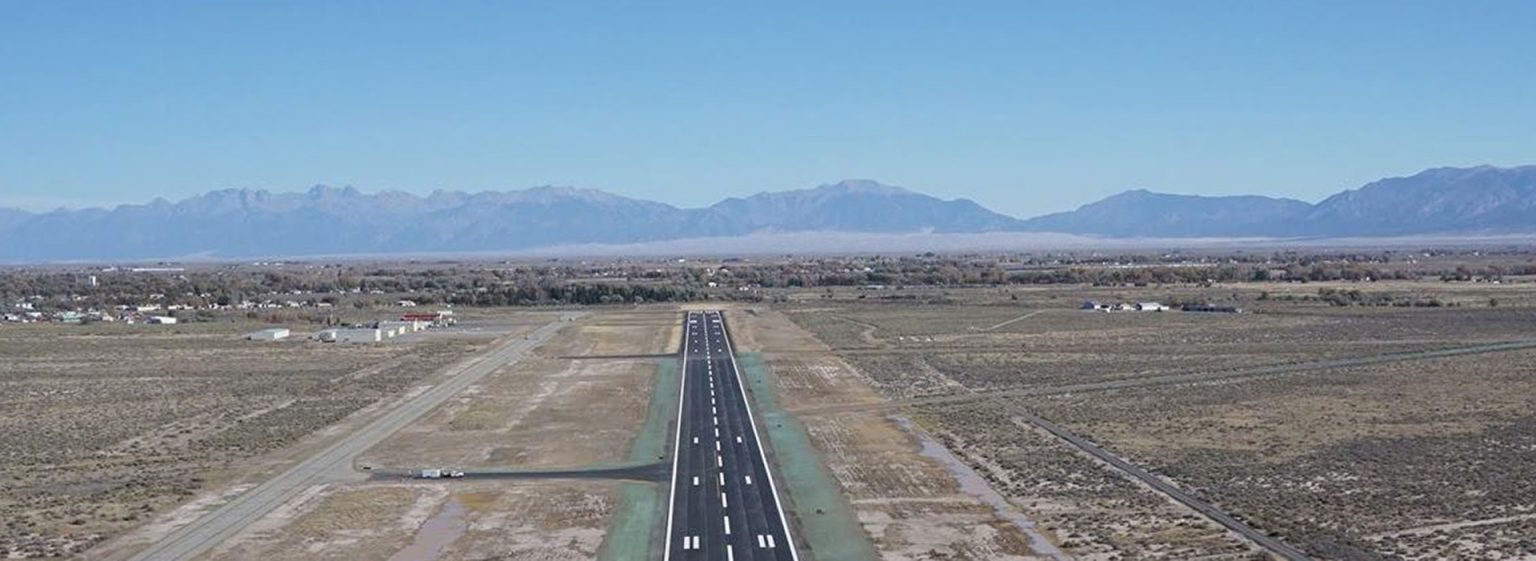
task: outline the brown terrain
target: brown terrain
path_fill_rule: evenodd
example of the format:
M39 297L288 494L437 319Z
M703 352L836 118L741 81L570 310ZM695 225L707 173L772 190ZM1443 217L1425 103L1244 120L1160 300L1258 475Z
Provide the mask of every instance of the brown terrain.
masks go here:
M1515 279L1500 285L1419 281L1150 286L785 291L777 303L687 305L725 308L781 478L803 551L816 560L1263 559L1277 552L1085 448L1109 454L1246 527L1319 559L1519 559L1536 557L1536 383L1536 284ZM300 339L260 344L239 337L259 325L239 320L171 326L39 325L0 329L0 444L8 461L0 471L1 557L123 559L452 376L453 367L557 319L553 312L484 309L465 312L463 326L376 345L329 345ZM655 539L657 482L581 476L583 472L666 462L671 418L655 419L666 368L680 343L678 306L593 307L517 360L499 366L355 458L353 473L320 481L262 515L200 558L438 560L627 558L623 549ZM1132 302L1200 301L1242 308L1242 313L1083 311L1083 301ZM402 474L428 466L508 474L501 478L420 481ZM1331 306L1331 290L1366 290L1363 301L1436 302L1435 306ZM570 469L570 477L528 479L515 472Z

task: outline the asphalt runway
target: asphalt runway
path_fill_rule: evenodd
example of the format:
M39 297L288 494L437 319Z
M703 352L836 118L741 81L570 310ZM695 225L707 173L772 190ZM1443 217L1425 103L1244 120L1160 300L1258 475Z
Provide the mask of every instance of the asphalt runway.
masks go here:
M396 406L341 440L163 538L132 557L130 561L189 561L212 549L312 485L355 477L351 465L353 458L501 366L520 360L526 352L546 340L580 313L564 314L560 320L543 326L527 336L510 339L476 360L462 365L460 370L436 386Z
M762 450L724 318L719 311L686 313L680 407L675 444L665 560L753 561L758 560L798 561L797 555L768 464Z

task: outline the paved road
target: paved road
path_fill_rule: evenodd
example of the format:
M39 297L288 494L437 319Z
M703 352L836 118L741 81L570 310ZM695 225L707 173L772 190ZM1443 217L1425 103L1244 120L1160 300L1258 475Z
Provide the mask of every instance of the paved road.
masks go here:
M797 555L758 435L722 313L713 311L686 313L683 359L685 364L675 446L665 560L752 561L759 560L798 561Z
M580 314L564 314L560 320L541 327L525 337L511 339L474 361L466 364L446 381L398 405L345 438L153 544L133 557L131 561L189 561L210 550L313 485L335 480L337 476L350 473L353 458L501 366L520 360L526 352L549 338L566 322Z

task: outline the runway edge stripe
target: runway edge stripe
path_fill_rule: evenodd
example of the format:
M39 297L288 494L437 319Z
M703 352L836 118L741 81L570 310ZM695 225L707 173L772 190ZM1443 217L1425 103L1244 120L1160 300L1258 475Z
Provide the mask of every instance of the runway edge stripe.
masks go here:
M759 450L762 450L763 442L756 425L757 418L753 412L749 397L746 393L746 387L738 365L738 361L729 327L725 320L725 314L723 310L717 312L720 316L727 347L731 357L731 362L738 384L738 390L741 394L755 438L759 445ZM776 498L775 503L792 559L798 561L798 552L792 534L791 527L788 523L783 509L784 497L777 490L772 470L765 454L760 454L760 461L769 482L770 488Z
M683 345L680 368L679 401L675 430L673 467L669 481L669 499L667 503L667 526L664 537L665 544L664 555L664 561L670 561L670 555L672 551L672 534L675 511L675 497L677 489L678 462L680 455L682 419L686 397L688 350L688 342L690 330L689 322L692 312L685 312L683 320L684 333L682 333Z

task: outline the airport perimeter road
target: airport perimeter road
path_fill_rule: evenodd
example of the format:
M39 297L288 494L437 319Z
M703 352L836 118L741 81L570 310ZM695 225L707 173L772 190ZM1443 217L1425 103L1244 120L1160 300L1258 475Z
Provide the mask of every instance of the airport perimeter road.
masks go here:
M446 380L419 395L399 404L371 422L336 443L153 544L133 557L132 561L190 561L221 543L311 486L333 480L338 476L350 473L353 458L503 365L518 361L531 349L546 340L560 329L564 323L580 314L563 314L558 321L543 326L526 336L508 340L490 352L463 366Z
M674 458L665 560L752 561L757 560L798 561L766 458L763 453L722 312L688 312L684 318L684 365Z

